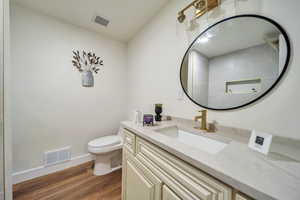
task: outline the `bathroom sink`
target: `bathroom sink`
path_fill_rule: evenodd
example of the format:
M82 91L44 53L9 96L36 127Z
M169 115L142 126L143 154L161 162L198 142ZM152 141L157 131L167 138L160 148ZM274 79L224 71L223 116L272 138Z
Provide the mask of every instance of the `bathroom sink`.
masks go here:
M199 135L182 130L181 130L177 127L168 127L170 128L165 128L156 130L156 132L160 133L164 135L175 139L179 142L189 146L191 146L211 154L216 154L225 148L228 144L218 141Z

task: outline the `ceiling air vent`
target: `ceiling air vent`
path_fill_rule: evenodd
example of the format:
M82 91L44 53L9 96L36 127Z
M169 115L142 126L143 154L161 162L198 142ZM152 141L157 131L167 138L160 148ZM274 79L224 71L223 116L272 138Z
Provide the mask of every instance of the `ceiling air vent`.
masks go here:
M101 25L106 27L109 23L109 20L106 19L102 17L98 16L96 16L94 20L94 22Z

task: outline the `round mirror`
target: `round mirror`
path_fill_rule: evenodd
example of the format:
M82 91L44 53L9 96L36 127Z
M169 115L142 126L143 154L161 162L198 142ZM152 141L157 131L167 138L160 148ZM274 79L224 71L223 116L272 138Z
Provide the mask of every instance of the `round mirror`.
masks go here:
M186 52L181 65L180 74L180 78L181 84L187 96L195 103L202 107L215 110L226 110L238 108L245 106L259 99L269 92L278 82L286 70L290 56L290 45L288 37L286 33L280 25L272 20L262 16L254 15L241 15L225 19L211 26L199 35Z

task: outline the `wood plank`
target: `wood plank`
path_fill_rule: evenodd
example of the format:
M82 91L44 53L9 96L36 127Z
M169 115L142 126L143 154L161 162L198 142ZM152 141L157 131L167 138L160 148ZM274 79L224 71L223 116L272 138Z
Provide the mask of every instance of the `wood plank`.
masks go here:
M45 186L68 178L85 172L93 167L94 163L95 162L91 161L86 163L73 167L54 173L40 177L23 182L13 185L13 190L14 194L18 195L20 193L24 193L28 191L35 190L39 188L41 188Z
M121 170L117 170L119 171L105 175L100 178L95 176L93 176L94 179L89 181L88 184L78 184L78 187L74 187L75 190L71 192L68 191L61 194L61 197L64 197L64 200L68 200L81 199L88 195L89 194L99 191L99 192L103 193L111 187L113 187L113 184L118 182L121 183L121 178L120 180L121 174ZM48 199L51 200L53 199Z
M19 199L30 199L34 200L36 199L40 199L48 194L55 193L63 188L65 188L69 185L79 181L82 180L86 179L89 175L88 173L84 173L61 181L59 181L56 183L50 184L46 186L39 188L35 188L32 190L27 190L26 192L18 193L14 193L14 199L18 200Z
M15 186L14 195L14 200L83 200L121 200L121 169L107 175L101 176L94 176L90 164L86 164L79 166L62 171L32 180L21 183ZM59 174L61 176L59 179Z

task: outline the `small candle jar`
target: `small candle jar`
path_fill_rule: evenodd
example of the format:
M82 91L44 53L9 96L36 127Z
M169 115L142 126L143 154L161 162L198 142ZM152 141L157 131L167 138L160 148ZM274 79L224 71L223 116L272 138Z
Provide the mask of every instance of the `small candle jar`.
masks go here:
M153 126L154 124L154 118L152 114L145 114L143 117L143 127L145 125L149 125Z

